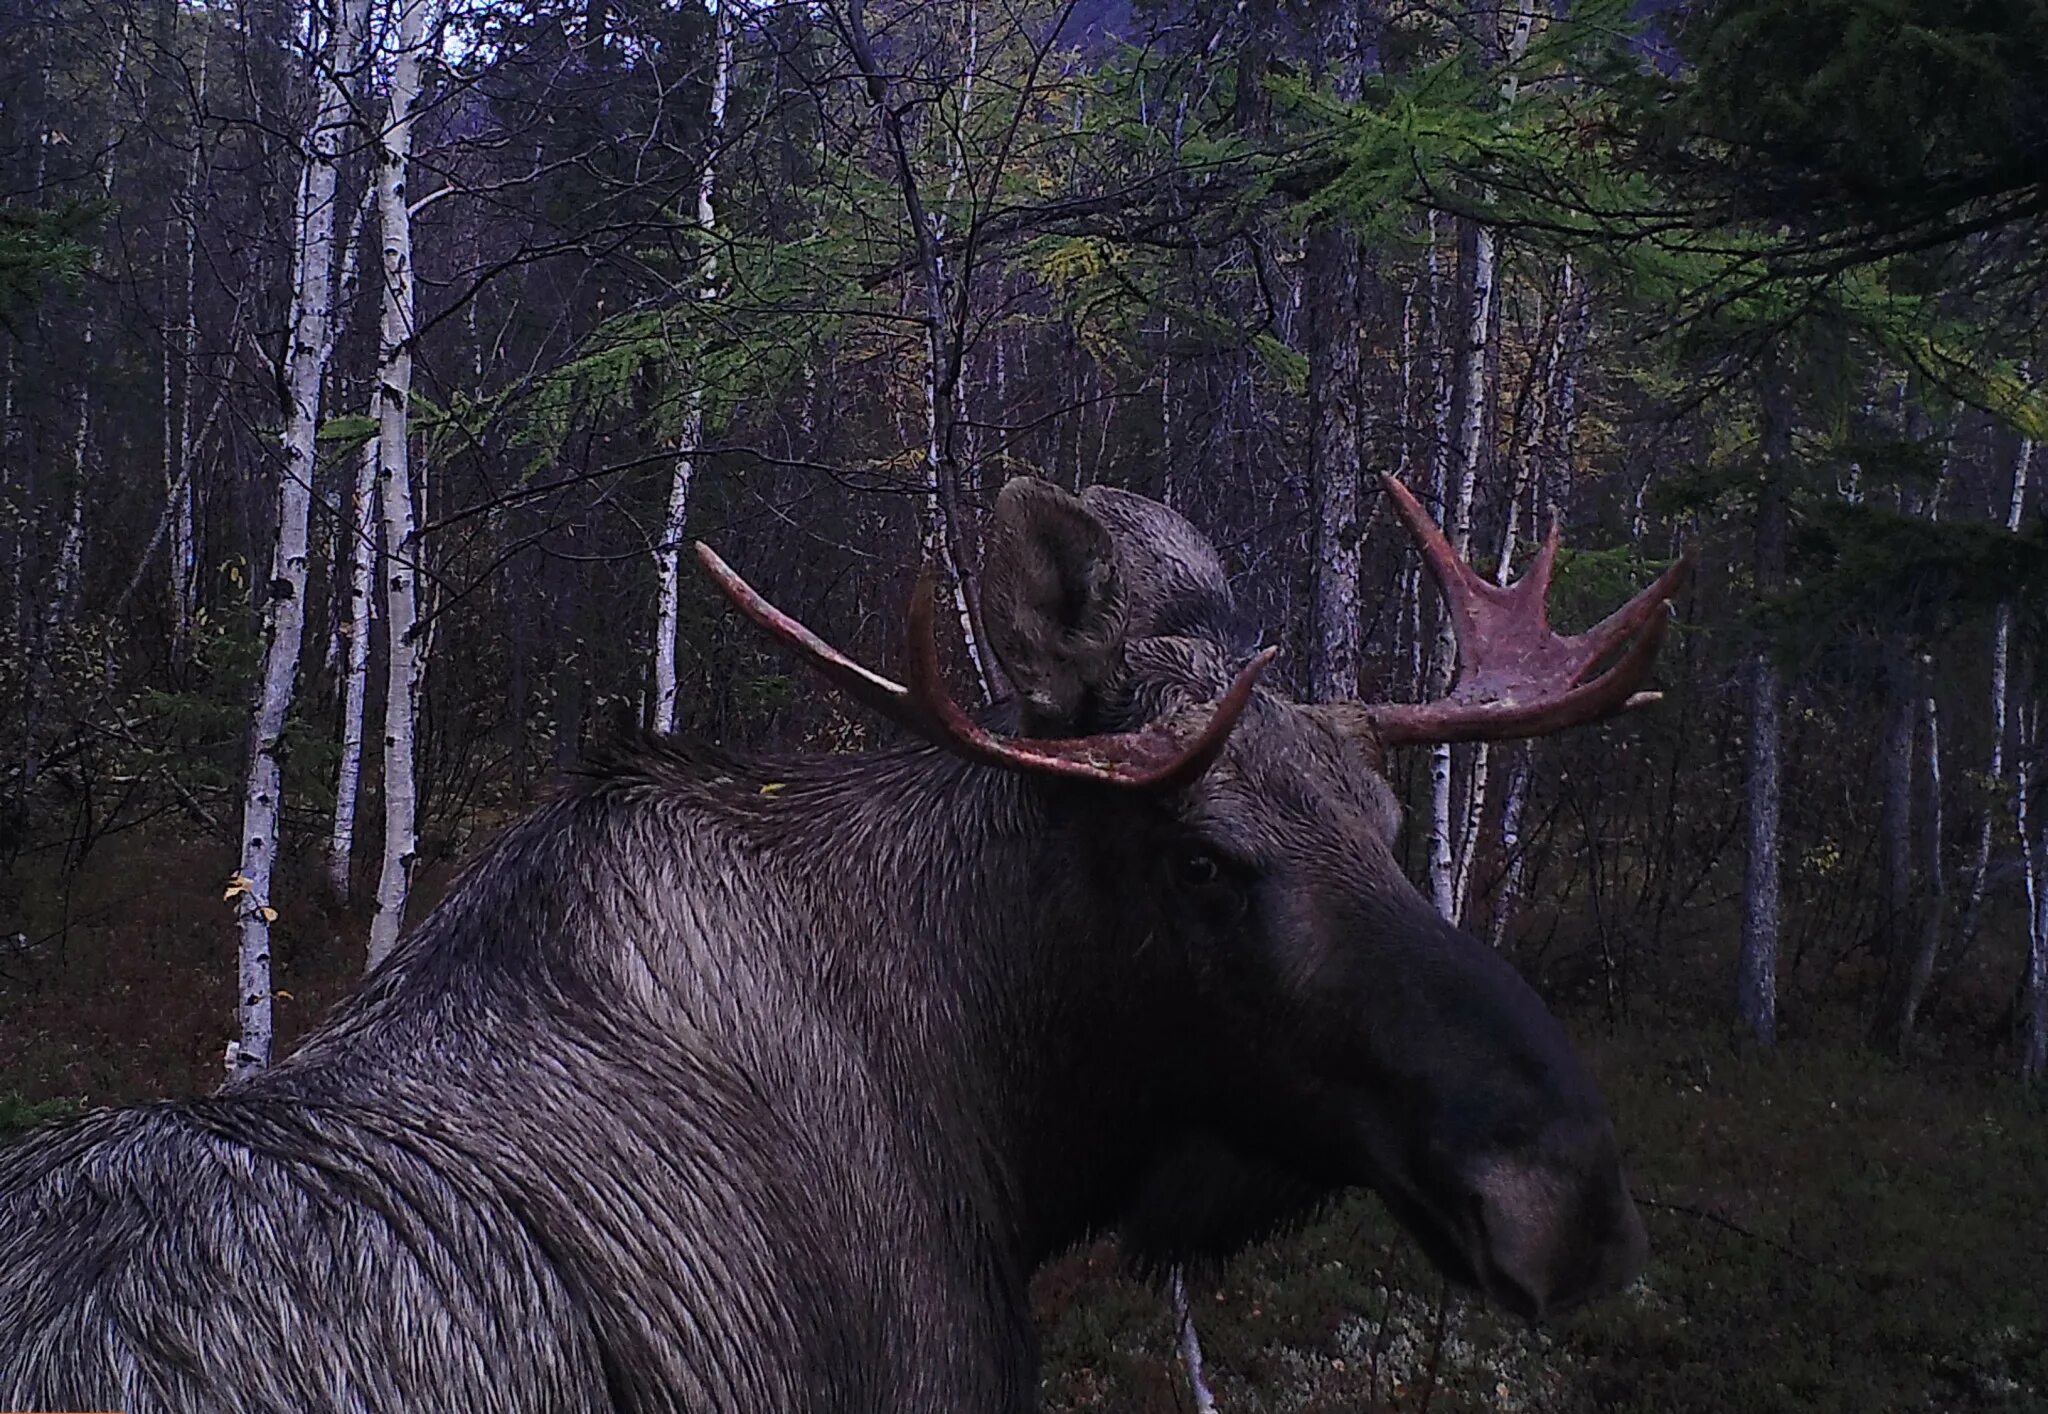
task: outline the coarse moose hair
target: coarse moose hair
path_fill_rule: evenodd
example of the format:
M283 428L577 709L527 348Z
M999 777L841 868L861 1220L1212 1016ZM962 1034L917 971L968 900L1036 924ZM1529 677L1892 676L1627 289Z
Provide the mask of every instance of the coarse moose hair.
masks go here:
M924 744L854 756L746 755L660 738L603 755L506 832L296 1054L211 1096L94 1113L0 1150L0 1409L236 1410L1027 1411L1037 1407L1036 1349L1024 1289L1035 1266L1087 1235L1120 1230L1143 1262L1219 1257L1349 1185L1371 1184L1449 1272L1530 1317L1615 1288L1641 1264L1642 1235L1598 1097L1553 1019L1504 962L1438 920L1393 862L1399 812L1356 721L1260 688L1216 552L1182 518L1142 497L1016 482L996 506L986 578L990 642L1019 690L1000 728L955 751ZM921 731L943 714L902 708Z

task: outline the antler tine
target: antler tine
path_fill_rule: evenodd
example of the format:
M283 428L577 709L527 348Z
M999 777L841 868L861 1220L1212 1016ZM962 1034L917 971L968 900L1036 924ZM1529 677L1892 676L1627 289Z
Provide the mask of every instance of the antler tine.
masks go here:
M1561 541L1561 526L1554 518L1542 543L1527 565L1522 575L1511 587L1513 592L1525 599L1534 598L1543 625L1547 628L1547 598Z
M1547 594L1561 537L1554 523L1521 581L1506 587L1488 584L1456 556L1443 533L1410 491L1389 475L1381 479L1430 566L1456 630L1459 672L1452 691L1442 700L1417 704L1376 704L1363 708L1382 745L1485 740L1533 736L1600 719L1657 700L1658 694L1641 692L1669 623L1666 608L1692 567L1689 553L1592 630L1568 637L1555 634L1547 622Z
M1651 621L1663 619L1662 611L1692 572L1696 561L1696 550L1689 548L1681 558L1670 565L1658 578L1598 624L1570 640L1585 650L1589 667L1625 642Z
M1213 765L1251 698L1259 676L1279 650L1270 647L1249 661L1210 710L1202 729L1191 737L1164 723L1150 723L1137 731L1068 739L1000 738L973 720L952 697L941 670L935 630L935 578L928 569L920 578L909 609L905 664L908 687L880 676L839 652L765 599L701 542L695 547L700 562L741 611L835 686L928 741L966 759L1003 768L1150 790L1169 790L1191 783Z
M836 650L801 623L766 600L707 545L696 541L694 554L713 580L741 612L777 642L784 645L838 689L886 717L924 736L930 732L907 688L872 671Z
M1623 656L1595 678L1533 702L1504 698L1470 701L1449 698L1418 704L1375 704L1366 709L1382 746L1509 740L1544 735L1658 702L1663 694L1639 691L1661 646L1667 621L1659 618L1629 646Z

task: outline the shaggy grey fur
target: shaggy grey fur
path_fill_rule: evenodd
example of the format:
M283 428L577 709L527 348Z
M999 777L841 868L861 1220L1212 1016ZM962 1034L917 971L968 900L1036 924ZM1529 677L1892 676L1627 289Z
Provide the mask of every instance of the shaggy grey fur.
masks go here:
M1169 798L993 771L920 749L853 758L743 758L657 741L606 762L505 835L336 1016L288 1061L215 1097L93 1115L0 1152L0 1409L228 1410L1030 1411L1038 1400L1025 1282L1037 1263L1087 1234L1122 1227L1147 1260L1223 1254L1349 1183L1376 1186L1448 1270L1529 1315L1614 1287L1641 1262L1641 1235L1598 1098L1554 1023L1504 963L1435 919L1388 852L1397 810L1364 753L1318 714L1261 691L1210 775ZM1241 660L1213 551L1165 508L1125 498L1028 488L1002 499L990 602L1011 605L1006 665L1020 681L1065 684L1031 712L1042 728L1091 729L1201 709ZM1109 638L1075 654L1044 620Z

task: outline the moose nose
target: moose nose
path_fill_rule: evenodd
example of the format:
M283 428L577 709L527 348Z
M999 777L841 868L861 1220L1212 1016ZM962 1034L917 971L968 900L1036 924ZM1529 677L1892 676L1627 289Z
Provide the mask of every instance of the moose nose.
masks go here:
M1481 1164L1471 1177L1474 1213L1474 1267L1487 1294L1500 1305L1534 1322L1626 1287L1642 1271L1648 1252L1647 1232L1623 1176L1610 1131L1596 1144L1592 1163L1565 1165L1539 1159L1500 1158Z

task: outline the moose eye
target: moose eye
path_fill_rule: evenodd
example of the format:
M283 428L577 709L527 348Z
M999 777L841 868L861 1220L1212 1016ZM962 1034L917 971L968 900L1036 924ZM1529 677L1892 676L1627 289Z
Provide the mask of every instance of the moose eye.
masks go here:
M1196 889L1214 888L1223 878L1223 867L1215 856L1203 850L1195 849L1182 852L1176 859L1176 871L1182 882Z

